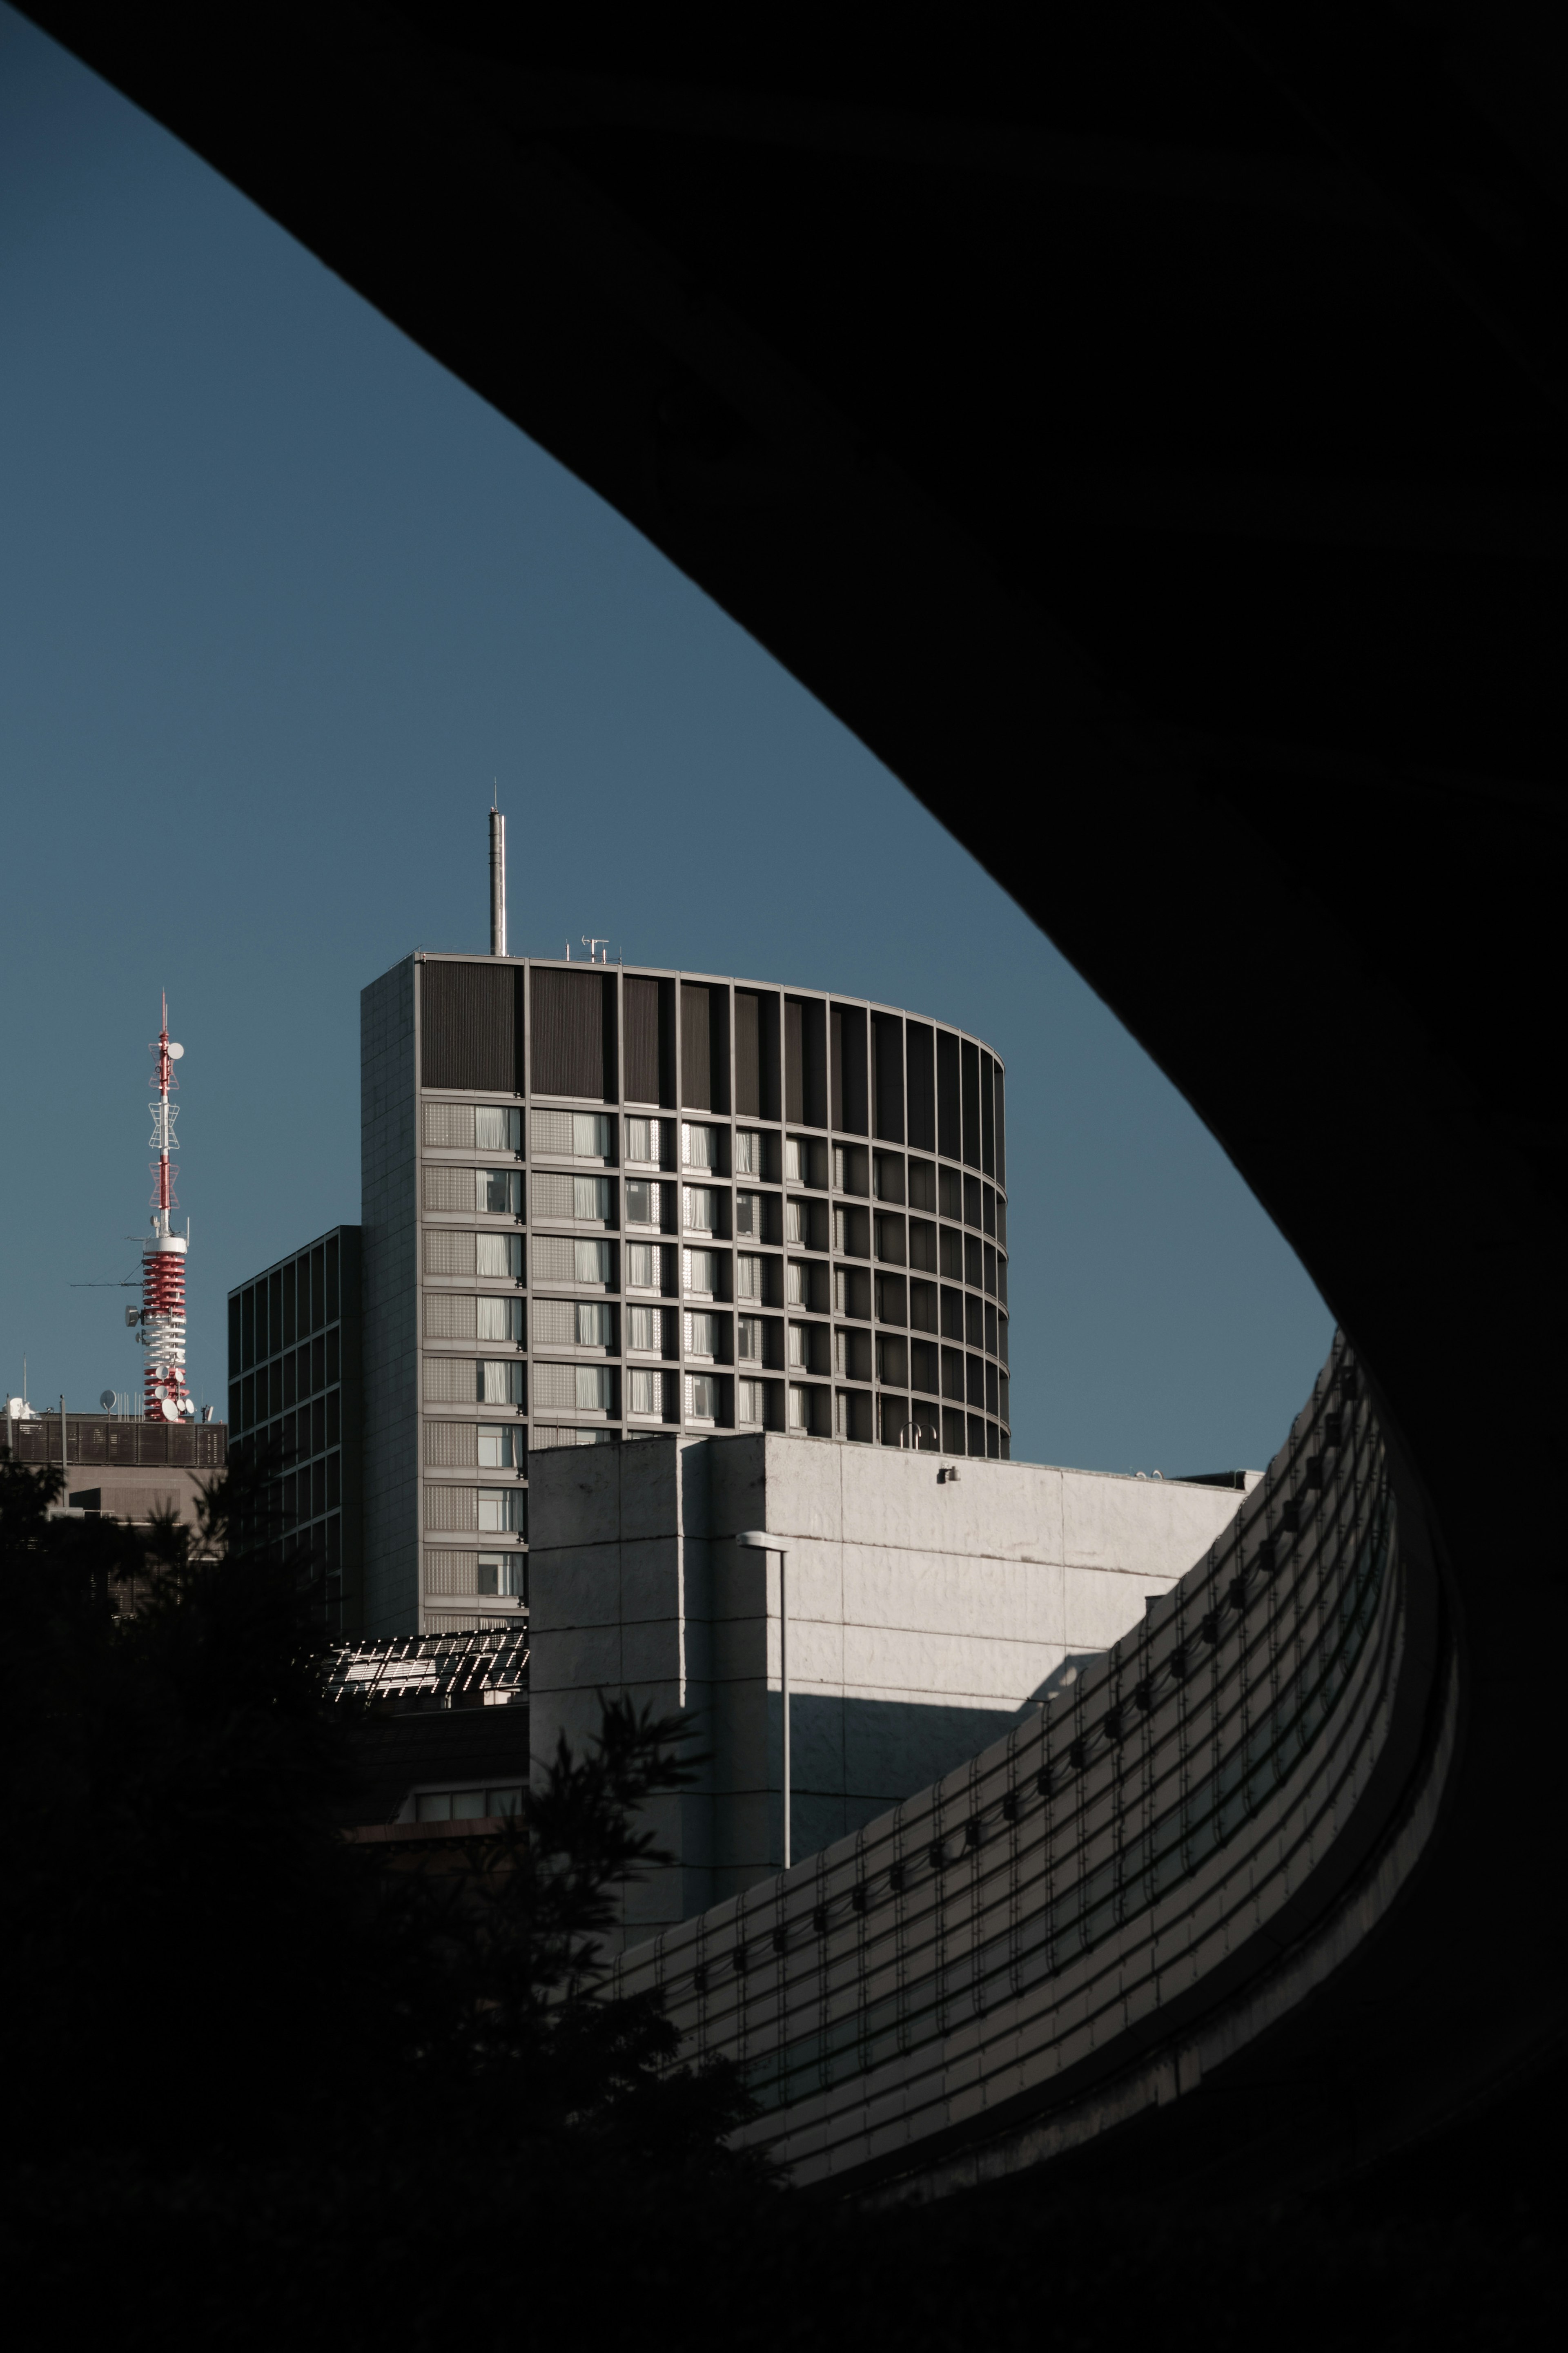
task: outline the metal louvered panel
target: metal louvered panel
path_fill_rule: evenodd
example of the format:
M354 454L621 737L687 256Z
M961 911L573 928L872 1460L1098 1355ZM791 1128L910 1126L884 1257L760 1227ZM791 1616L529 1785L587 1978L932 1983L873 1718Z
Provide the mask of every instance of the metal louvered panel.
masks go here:
M572 1345L576 1338L575 1303L569 1300L541 1299L535 1301L533 1325L535 1343L544 1345Z
M478 1530L478 1495L476 1490L465 1487L433 1485L426 1488L426 1525L432 1530L464 1532Z
M536 1218L571 1219L574 1213L574 1180L571 1175L557 1173L542 1173L536 1171L533 1177L533 1212Z
M432 1230L425 1234L425 1270L427 1275L473 1276L476 1271L476 1236L471 1232ZM506 1238L487 1237L486 1240L502 1240Z
M535 1364L533 1377L534 1405L537 1410L575 1411L577 1404L576 1385L576 1369L574 1366L544 1362Z
M476 1207L478 1172L471 1168L456 1168L437 1166L426 1167L424 1174L424 1204L426 1210L434 1212L473 1212Z
M426 1593L444 1595L478 1595L478 1552L455 1547L450 1549L426 1549L425 1556L425 1586Z
M426 1296L426 1330L427 1338L469 1340L476 1338L476 1301L472 1296L432 1293Z
M535 1109L531 1117L531 1139L533 1152L549 1155L570 1155L573 1151L573 1115L566 1112Z
M475 1109L473 1105L441 1103L426 1103L423 1108L423 1139L426 1145L434 1148L473 1148L476 1141Z
M477 1467L477 1424L464 1422L431 1421L426 1424L426 1461L435 1468Z
M536 1281L550 1283L571 1282L574 1276L574 1243L568 1239L535 1236L533 1243L533 1269Z

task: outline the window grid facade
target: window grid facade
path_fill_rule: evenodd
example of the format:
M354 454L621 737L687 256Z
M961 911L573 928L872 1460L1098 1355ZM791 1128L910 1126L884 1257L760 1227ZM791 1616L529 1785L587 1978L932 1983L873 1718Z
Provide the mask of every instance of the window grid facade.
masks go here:
M1007 1268L1003 1066L985 1046L956 1030L862 1000L703 976L527 960L422 956L414 961L418 1333L420 1631L447 1622L423 1605L455 1590L447 1554L473 1556L475 1539L525 1553L527 1444L597 1443L691 1424L1006 1458ZM514 991L512 1087L458 1085L453 1063L431 1070L431 990L498 987L504 975ZM471 1432L506 1415L516 1430L514 1469L482 1472ZM479 1478L508 1479L521 1493L515 1525L494 1531L479 1516ZM521 1609L500 1580L492 1607ZM435 1487L462 1492L433 1504Z
M285 1559L307 1552L314 1556L321 1578L321 1615L333 1632L358 1630L362 1559L360 1421L361 1234L359 1228L338 1228L228 1293L230 1459L237 1465L258 1461L271 1472L259 1494L267 1540Z

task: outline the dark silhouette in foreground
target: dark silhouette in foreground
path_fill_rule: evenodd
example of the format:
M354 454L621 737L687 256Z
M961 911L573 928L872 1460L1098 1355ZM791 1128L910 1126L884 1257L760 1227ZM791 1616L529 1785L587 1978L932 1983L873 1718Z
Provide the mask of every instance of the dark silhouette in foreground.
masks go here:
M323 1699L310 1562L275 1559L244 1472L214 1485L196 1531L46 1516L60 1476L0 1461L0 1579L6 1856L5 2241L13 2276L67 2328L110 2327L121 2347L214 2339L242 2348L327 2330L345 2343L510 2345L542 2327L674 2346L719 2331L737 2347L894 2334L902 2347L1110 2346L1144 2332L1166 2345L1370 2345L1500 2343L1555 2290L1551 2179L1508 2162L1509 2126L1313 2204L1254 2210L1146 2170L1140 2200L1097 2193L1093 2169L1051 2168L937 2208L875 2210L790 2192L728 2141L751 2107L734 2070L681 2068L658 2001L613 1999L597 1953L623 1880L660 1858L636 1817L647 1795L682 1785L687 1729L610 1703L589 1756L561 1751L516 1821L457 1870L413 1871L331 1828L331 1804L353 1781L353 1722Z

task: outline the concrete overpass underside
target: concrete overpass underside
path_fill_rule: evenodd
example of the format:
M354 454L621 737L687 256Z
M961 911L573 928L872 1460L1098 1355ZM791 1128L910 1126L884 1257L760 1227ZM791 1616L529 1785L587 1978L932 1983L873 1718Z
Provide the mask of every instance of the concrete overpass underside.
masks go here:
M1552 1002L1563 827L1564 235L1560 29L1479 6L1072 5L1028 19L908 18L861 48L838 14L750 15L710 37L644 15L552 25L482 5L153 6L35 0L31 14L224 173L398 324L603 494L851 726L1046 929L1205 1119L1315 1277L1355 1352L1398 1525L1365 1660L1401 1658L1359 1832L1298 1888L1277 1948L1188 1987L1181 2017L1141 2028L1158 2095L1107 2148L1187 2179L1339 2174L1520 2084L1562 2050L1563 1556L1559 1504L1566 1145ZM1044 2156L1067 2090L1052 2076L1007 2119ZM985 2127L946 2116L941 2162L962 2170ZM1186 2098L1181 2052L1203 2046L1203 2096ZM1316 1965L1350 1900L1363 1926ZM1291 1999L1256 2011L1295 1953Z

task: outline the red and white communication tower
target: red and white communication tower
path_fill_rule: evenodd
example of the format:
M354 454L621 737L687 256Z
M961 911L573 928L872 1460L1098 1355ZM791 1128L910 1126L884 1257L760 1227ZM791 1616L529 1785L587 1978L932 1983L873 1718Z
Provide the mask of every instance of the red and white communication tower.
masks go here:
M169 1041L166 995L163 997L163 1022L159 1039L150 1048L158 1057L151 1142L159 1155L150 1166L155 1177L152 1240L143 1245L142 1305L140 1316L141 1338L145 1354L144 1419L166 1422L194 1418L195 1409L185 1379L186 1305L185 1299L186 1239L172 1231L171 1211L177 1205L172 1184L179 1170L171 1163L177 1108L169 1098L178 1086L172 1064L184 1056L184 1046Z

